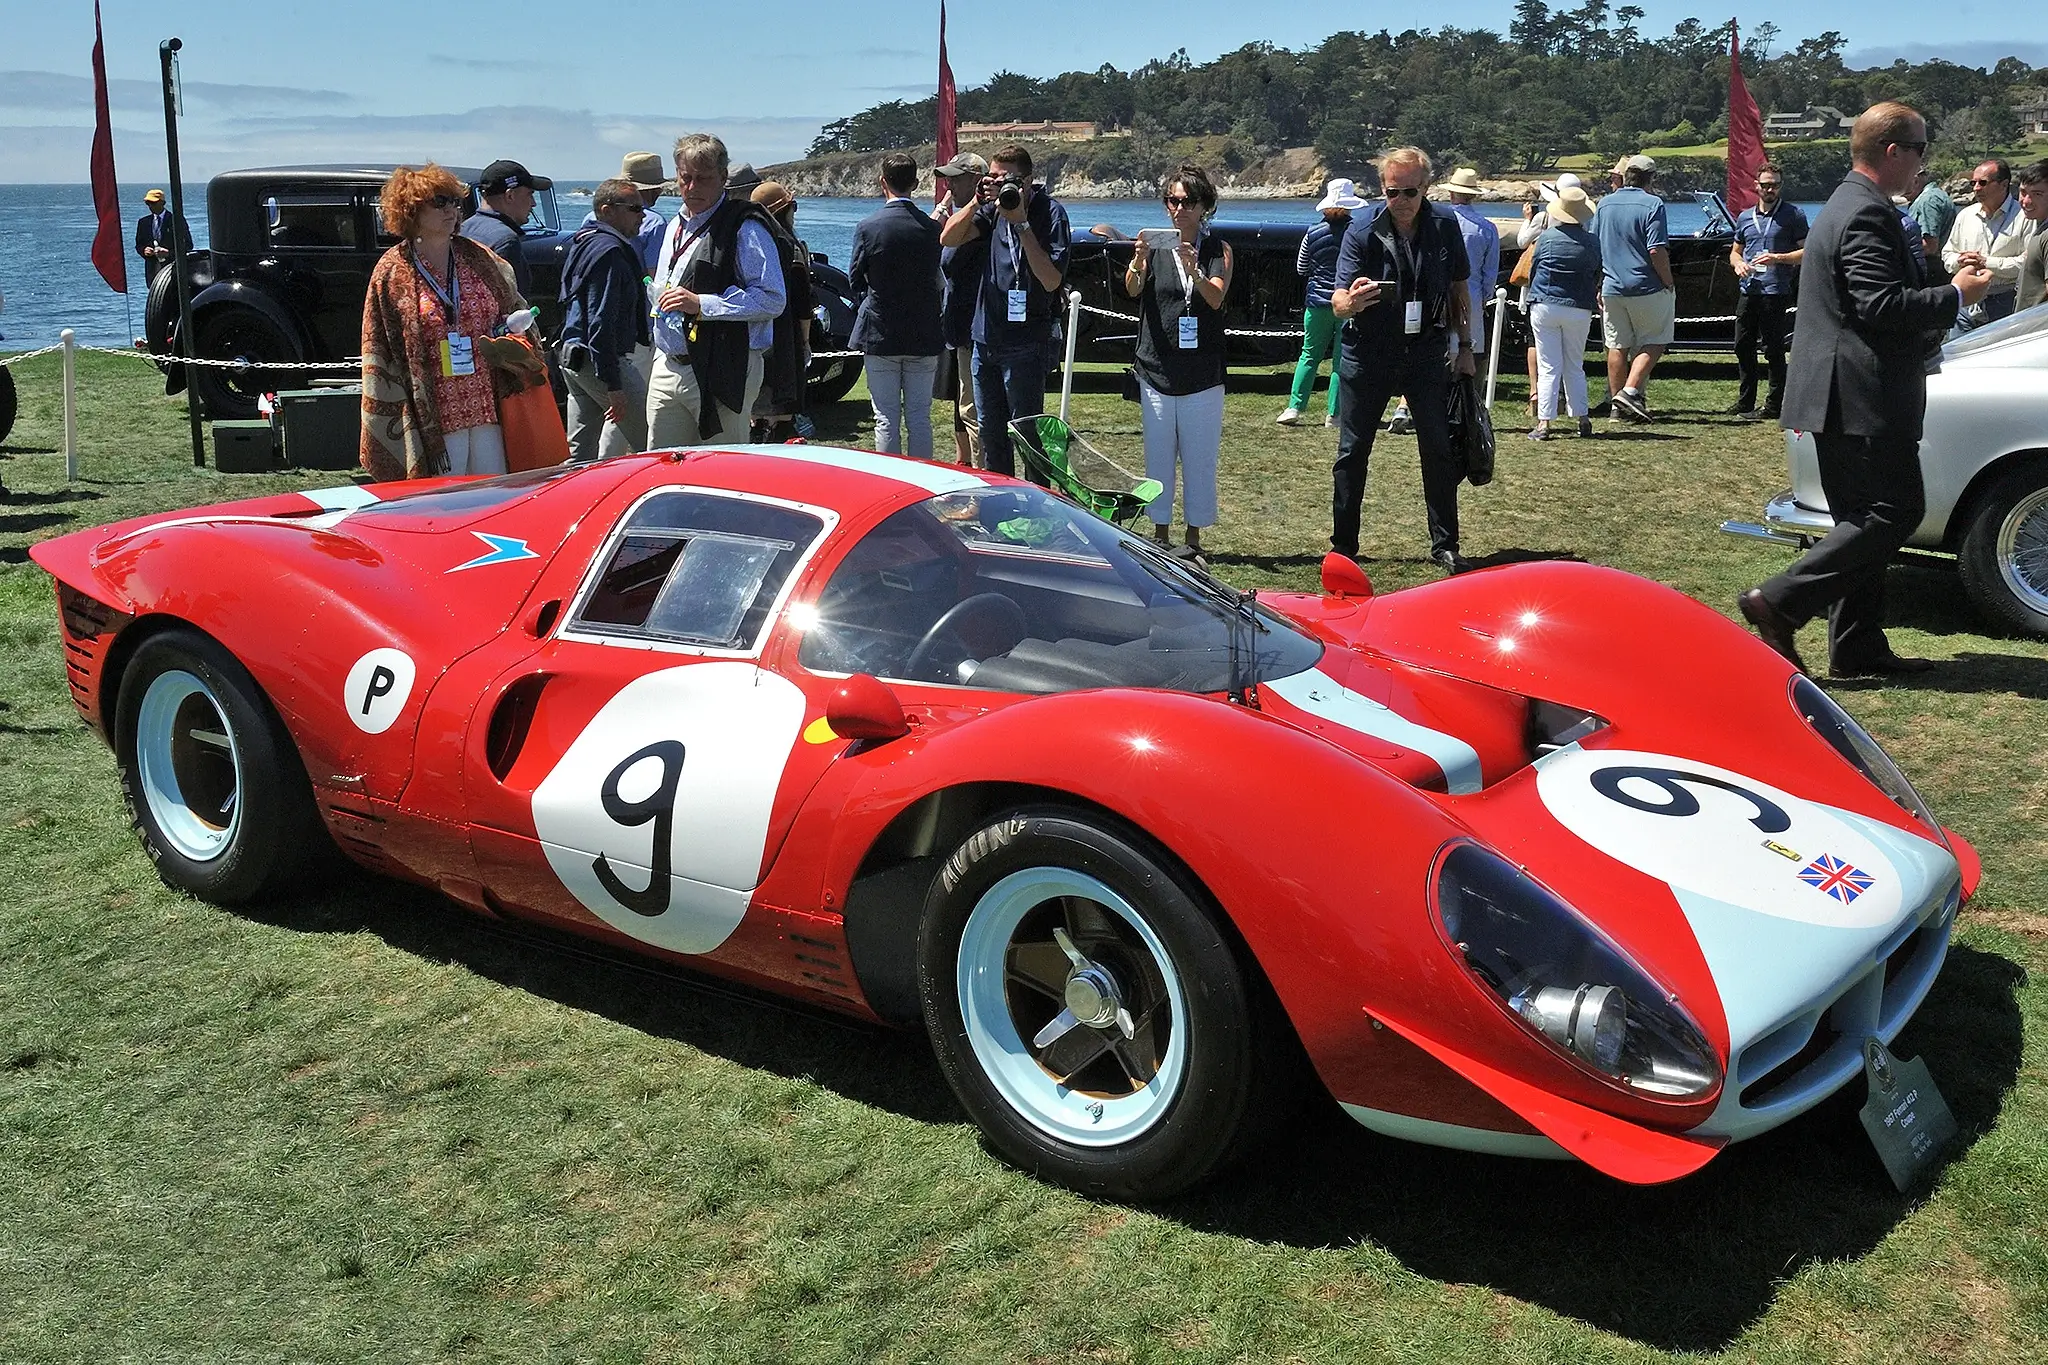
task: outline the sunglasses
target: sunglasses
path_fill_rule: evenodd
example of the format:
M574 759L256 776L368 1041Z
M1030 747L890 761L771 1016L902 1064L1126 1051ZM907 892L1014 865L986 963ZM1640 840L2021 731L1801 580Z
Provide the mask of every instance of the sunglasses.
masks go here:
M644 216L647 211L646 207L639 201L635 200L610 203L596 206L601 209L606 208L617 210L624 210L638 216Z
M1171 209L1191 207L1197 205L1198 201L1190 197L1169 195L1164 198L1164 204Z
M1413 198L1421 195L1423 191L1421 187L1385 187L1385 195L1390 200L1396 198Z
M1997 184L2004 183L2004 177L1995 177L1986 179L1973 178L1970 183L1975 187L1980 187Z
M462 196L454 196L446 194L438 194L431 197L427 202L430 207L441 209L449 209L458 208L463 204L464 200Z
M1898 148L1924 155L1929 144L1925 140L1916 142L1899 142L1890 145Z
M1781 188L1780 182L1771 182L1757 181L1756 188L1763 191L1775 191Z

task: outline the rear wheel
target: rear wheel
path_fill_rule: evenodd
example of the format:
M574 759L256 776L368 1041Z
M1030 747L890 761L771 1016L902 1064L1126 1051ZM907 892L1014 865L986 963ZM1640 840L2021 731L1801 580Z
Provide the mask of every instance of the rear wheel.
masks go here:
M2037 458L2001 476L1978 505L1962 540L1959 566L1966 593L1982 612L2012 630L2048 636L2048 461Z
M239 904L285 887L325 840L301 761L283 726L247 671L221 645L194 631L176 628L154 636L138 647L123 676L117 705L116 744L124 794L132 820L165 883L216 904Z
M925 1017L943 1072L995 1151L1026 1170L1094 1194L1141 1200L1162 1198L1200 1182L1241 1153L1276 1107L1261 1100L1279 1081L1258 983L1200 898L1164 856L1111 820L1056 808L1026 808L1003 815L965 840L947 863L931 893L921 931L918 964Z
M11 369L0 367L0 441L5 441L16 419L18 407L17 393Z
M295 343L269 318L251 308L233 304L214 307L195 322L196 355L202 359L262 363L292 362L304 359ZM304 387L308 377L302 372L261 369L235 369L212 365L191 365L191 389L201 402L208 420L249 420L258 416L258 399L263 393Z

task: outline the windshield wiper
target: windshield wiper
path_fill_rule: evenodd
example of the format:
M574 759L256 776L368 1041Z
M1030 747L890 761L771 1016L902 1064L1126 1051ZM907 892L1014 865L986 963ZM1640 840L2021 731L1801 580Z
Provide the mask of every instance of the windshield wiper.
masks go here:
M1269 634L1272 628L1257 615L1256 589L1237 590L1140 536L1130 536L1126 543L1135 547L1156 564L1164 566L1226 612L1226 642L1228 677L1226 692L1227 699L1242 705L1252 705L1253 690L1258 682L1258 653L1256 636L1241 644L1239 631L1247 626L1260 634Z

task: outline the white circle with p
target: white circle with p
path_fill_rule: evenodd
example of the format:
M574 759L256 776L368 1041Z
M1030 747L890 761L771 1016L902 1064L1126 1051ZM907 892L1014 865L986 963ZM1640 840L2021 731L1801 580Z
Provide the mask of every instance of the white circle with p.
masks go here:
M416 672L414 661L402 651L392 648L380 648L365 654L351 668L344 686L344 706L350 720L359 730L369 734L381 734L395 723L408 700Z

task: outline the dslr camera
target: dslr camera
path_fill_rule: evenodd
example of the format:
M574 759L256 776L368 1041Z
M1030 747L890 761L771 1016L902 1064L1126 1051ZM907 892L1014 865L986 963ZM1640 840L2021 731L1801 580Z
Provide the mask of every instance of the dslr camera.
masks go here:
M1007 174L1000 177L990 177L984 181L984 194L992 198L999 208L1005 211L1015 211L1023 201L1026 182L1023 177L1013 174Z

